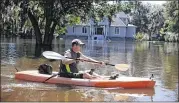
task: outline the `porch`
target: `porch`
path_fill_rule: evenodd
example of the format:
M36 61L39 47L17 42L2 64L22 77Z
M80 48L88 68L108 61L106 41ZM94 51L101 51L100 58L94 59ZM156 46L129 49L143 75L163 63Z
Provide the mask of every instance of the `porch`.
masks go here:
M105 40L107 35L107 30L108 32L107 27L106 25L96 25L98 26L91 25L90 28L90 33L88 37L88 39L93 40Z

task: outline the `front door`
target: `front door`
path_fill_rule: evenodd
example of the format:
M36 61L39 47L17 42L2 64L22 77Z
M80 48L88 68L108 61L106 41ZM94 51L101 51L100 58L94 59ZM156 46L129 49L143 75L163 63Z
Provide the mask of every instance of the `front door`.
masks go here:
M103 36L104 32L103 34L103 28L102 27L99 27L95 28L95 35L93 35L93 40L104 40L104 34Z
M99 27L97 28L96 29L96 33L94 34L99 35L103 35L103 28Z

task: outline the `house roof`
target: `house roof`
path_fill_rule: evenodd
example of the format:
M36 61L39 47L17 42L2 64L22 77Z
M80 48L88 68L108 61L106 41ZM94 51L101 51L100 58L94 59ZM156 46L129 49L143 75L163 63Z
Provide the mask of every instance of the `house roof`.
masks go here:
M136 27L136 26L132 24L128 24L128 26L132 27Z
M123 12L120 12L116 14L116 17L121 18L128 18L130 17Z
M126 26L123 21L119 18L115 17L112 18L111 26Z

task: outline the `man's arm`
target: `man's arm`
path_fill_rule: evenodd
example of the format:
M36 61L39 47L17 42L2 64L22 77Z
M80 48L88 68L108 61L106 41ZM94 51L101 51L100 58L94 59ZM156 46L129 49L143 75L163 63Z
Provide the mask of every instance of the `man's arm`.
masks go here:
M99 61L98 61L84 55L85 54L79 53L81 54L81 58L87 60L93 61L96 62L101 62Z
M62 62L64 64L70 64L76 61L76 60L65 58L67 59L63 59ZM67 57L71 57L71 53L70 52L66 52L64 56Z

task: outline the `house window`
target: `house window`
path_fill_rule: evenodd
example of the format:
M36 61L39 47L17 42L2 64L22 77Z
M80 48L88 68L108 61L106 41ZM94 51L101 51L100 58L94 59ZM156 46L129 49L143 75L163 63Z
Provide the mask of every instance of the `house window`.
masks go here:
M115 34L119 34L119 27L115 27Z
M75 31L75 27L73 27L73 34Z
M82 33L87 33L87 28L85 27L82 28Z

